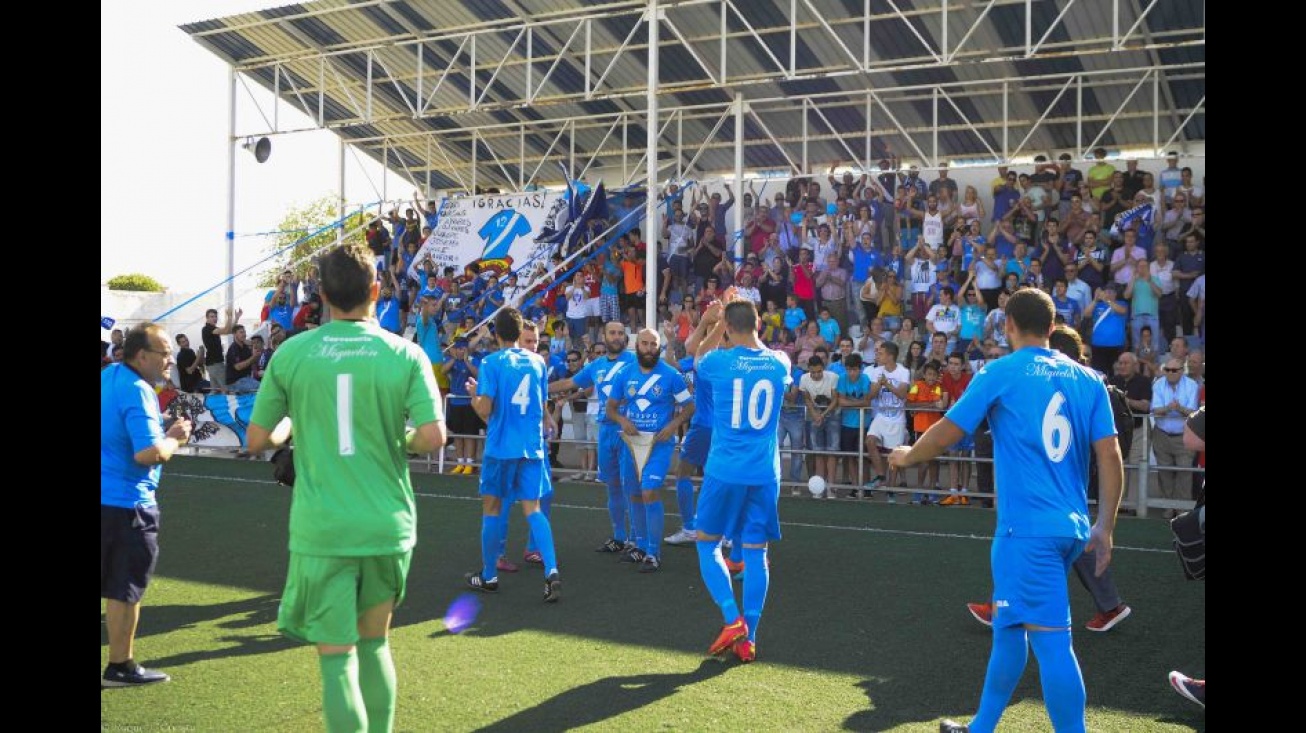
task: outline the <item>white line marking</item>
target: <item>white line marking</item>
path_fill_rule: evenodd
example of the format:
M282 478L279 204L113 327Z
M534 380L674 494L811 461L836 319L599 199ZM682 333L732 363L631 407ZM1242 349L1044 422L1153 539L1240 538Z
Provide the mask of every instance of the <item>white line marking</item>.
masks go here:
M992 536L953 533L832 525L781 521L781 527L790 527L872 533L876 534L988 541L993 540ZM166 476L182 478L202 479L228 482L278 485L274 480L255 479L189 474L169 472ZM415 496L425 498L480 502L480 497L462 496L414 491ZM1125 551L1168 554L1174 552L1173 548L1158 548L1115 545L1113 551ZM602 507L554 503L553 507L566 509L599 512L607 512L607 507ZM678 513L666 512L666 516L679 516Z

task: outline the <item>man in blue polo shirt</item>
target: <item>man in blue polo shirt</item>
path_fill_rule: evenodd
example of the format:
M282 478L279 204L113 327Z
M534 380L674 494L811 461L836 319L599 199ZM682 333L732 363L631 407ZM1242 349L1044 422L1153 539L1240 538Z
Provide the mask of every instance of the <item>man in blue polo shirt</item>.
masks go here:
M1102 575L1110 564L1123 472L1110 401L1101 377L1048 346L1056 309L1043 291L1025 287L1009 297L1005 330L1014 353L984 366L950 410L912 446L895 448L889 463L899 469L934 459L987 418L994 441L997 521L991 554L994 587L993 644L979 710L968 726L944 720L939 729L944 733L992 733L1025 670L1031 645L1038 662L1046 707L1054 729L1061 733L1085 731L1085 687L1071 641L1069 596L1065 577L1076 558L1086 549L1096 551L1096 575ZM1099 514L1090 528L1087 500L1089 451L1096 455L1099 468Z
M165 380L174 357L168 334L157 324L147 323L132 330L124 340L122 362L107 366L101 373L101 597L107 600L105 614L109 645L109 661L102 677L102 687L130 687L169 680L168 674L146 669L133 660L133 647L142 597L152 575L158 555L157 533L159 513L155 497L162 467L189 438L191 425L186 418L171 419L165 430L154 385Z

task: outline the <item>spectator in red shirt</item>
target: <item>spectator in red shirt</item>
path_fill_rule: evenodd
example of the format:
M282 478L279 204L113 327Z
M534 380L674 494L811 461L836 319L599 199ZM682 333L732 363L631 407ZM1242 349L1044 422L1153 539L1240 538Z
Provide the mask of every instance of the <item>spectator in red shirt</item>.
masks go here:
M966 361L961 353L954 353L948 356L946 368L941 379L943 390L949 397L947 404L955 404L969 385L973 375L968 371ZM967 491L971 475L971 460L950 462L951 470L951 486L954 494ZM950 448L949 455L970 459L975 448L973 435L968 434Z
M808 321L814 321L816 316L815 307L815 299L816 295L814 267L811 259L812 255L812 250L802 247L799 251L799 262L792 268L793 276L793 292L797 296L799 305L807 315Z

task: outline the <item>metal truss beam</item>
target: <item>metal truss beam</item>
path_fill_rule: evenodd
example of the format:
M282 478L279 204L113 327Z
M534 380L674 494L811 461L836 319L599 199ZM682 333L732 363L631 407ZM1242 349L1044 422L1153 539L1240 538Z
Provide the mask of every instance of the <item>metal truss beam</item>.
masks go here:
M524 105L543 107L593 99L624 100L632 108L647 94L644 83L613 86L614 71L626 80L643 76L649 46L635 38L648 15L645 3L615 2L534 16L529 20L511 19L421 34L405 22L403 34L331 46L317 44L292 22L296 19L329 15L341 9L326 9L234 26L239 29L272 24L301 43L306 50L241 60L236 70L250 72L272 67L276 79L290 71L306 80L315 66L330 65L335 84L326 89L320 72L318 87L297 88L297 94L338 95L358 116L330 122L332 127L414 117L453 116L475 111L513 110ZM867 76L955 64L985 65L1000 61L1099 55L1119 51L1156 51L1167 48L1204 45L1205 25L1151 33L1144 22L1159 0L1123 19L1133 23L1122 33L1120 0L1112 0L1112 33L1051 43L1048 39L1072 8L1086 5L1068 0L1037 42L1032 38L1032 0L990 0L977 11L949 0L929 8L906 10L889 0L892 12L873 14L868 0L863 15L850 17L817 4L828 0L791 0L786 19L761 29L750 23L733 0L673 0L660 4L659 14L673 37L659 40L659 48L684 48L704 76L660 85L659 94L717 88L738 91L760 84L843 75ZM1027 33L1023 43L971 45L992 9L998 6L1018 6L1025 15ZM904 23L925 52L908 58L872 59L870 36L884 32L902 33ZM776 50L808 31L830 40L824 57L800 66L794 42L789 44L789 65L783 64ZM729 72L728 54L739 53L739 43L756 44L770 63L763 70ZM379 63L381 74L361 79L341 79L338 58L353 54ZM584 89L562 89L552 74L565 57L584 67ZM604 28L604 40L594 40L595 22L614 19L635 20L619 45ZM424 58L440 41L458 46L441 68L427 68ZM554 54L538 54L534 37L546 31L567 39ZM964 14L974 15L958 43L948 47L949 20ZM398 90L402 104L372 97L371 85L386 82ZM450 93L446 81L453 73L466 78L471 88L464 99ZM720 46L720 62L714 70L700 49ZM849 30L863 38L861 59L847 43ZM404 84L418 89L416 113L403 91ZM201 43L231 26L192 34ZM722 23L701 23L703 10L719 14ZM376 5L395 18L385 2L361 2L346 8ZM744 28L731 32L725 20L732 13ZM495 43L493 53L477 47L477 39ZM509 85L499 81L502 73L517 68ZM534 68L544 63L550 69L537 81ZM698 13L691 22L677 20L677 13ZM583 27L584 49L571 48ZM494 82L502 92L496 100L487 93ZM938 39L922 30L938 24ZM603 69L596 79L590 70ZM432 75L438 79L428 92Z

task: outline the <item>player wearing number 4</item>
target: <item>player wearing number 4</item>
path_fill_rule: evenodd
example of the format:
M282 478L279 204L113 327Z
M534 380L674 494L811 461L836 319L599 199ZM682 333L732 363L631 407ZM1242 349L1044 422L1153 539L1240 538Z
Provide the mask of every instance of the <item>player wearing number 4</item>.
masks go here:
M540 509L548 469L545 450L545 389L547 366L539 354L518 347L524 321L518 309L509 307L499 311L494 320L495 333L501 349L482 360L479 380L468 379L468 389L475 411L487 424L486 447L480 485L483 512L481 537L483 566L481 571L465 574L466 583L474 589L490 593L498 591L496 567L504 527L499 518L500 512L508 510L514 501L520 502L543 561L545 580L544 602L556 602L561 589L550 522Z
M287 439L288 415L294 418L296 476L289 523L290 563L278 615L278 628L285 635L317 645L323 688L323 708L328 730L390 731L396 706L396 673L387 641L393 608L403 599L416 533L415 505L406 454L431 452L445 444L445 429L439 392L428 355L416 344L384 331L372 317L378 293L372 252L363 244L333 248L320 262L321 295L331 311L331 321L278 347L263 377L247 433L249 451L256 453ZM406 430L406 419L418 427Z
M621 452L621 471L623 484L629 500L631 520L636 547L628 554L631 560L640 563L639 572L653 573L660 568L660 548L666 514L659 493L669 471L677 430L695 411L684 377L661 359L660 335L648 327L638 333L636 339L637 369L628 368L616 379L609 382L606 406L608 420L619 426L628 443L628 449Z
M914 446L897 448L890 455L890 464L901 469L937 457L987 417L994 438L997 524L990 556L994 587L993 644L979 710L968 726L942 720L940 731L988 733L994 730L1024 671L1030 645L1037 656L1045 703L1055 731L1067 733L1085 730L1085 688L1071 640L1069 595L1065 575L1083 550L1096 549L1096 574L1101 575L1110 563L1123 471L1108 394L1098 374L1048 347L1056 310L1048 294L1028 287L1013 294L1008 302L1005 330L1014 353L984 366L954 406ZM1090 449L1098 458L1100 498L1097 522L1090 527L1086 493Z
M758 339L760 317L751 301L735 301L723 306L720 302L710 305L702 318L713 326L710 334L700 343L696 353L696 372L713 392L713 433L697 510L697 548L704 585L722 613L725 625L708 652L717 655L732 647L739 660L749 662L756 658L756 638L769 584L767 542L781 539L778 514L780 463L777 426L781 396L791 380L791 367L786 354L765 348ZM743 583L743 615L739 609L719 544L722 535L741 537L746 570ZM727 330L733 347L727 350L715 350Z

